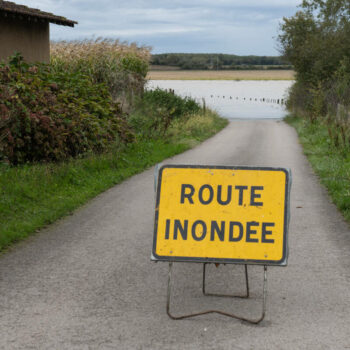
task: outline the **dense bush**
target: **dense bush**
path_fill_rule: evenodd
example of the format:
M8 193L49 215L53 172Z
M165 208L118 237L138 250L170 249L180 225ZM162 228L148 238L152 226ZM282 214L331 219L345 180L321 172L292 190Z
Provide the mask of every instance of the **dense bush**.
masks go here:
M105 83L108 87L113 99L122 103L125 110L129 110L135 96L139 96L142 94L149 63L150 55L150 50L146 47L139 47L134 44L121 43L117 40L103 39L99 38L94 40L64 42L55 42L51 43L51 64L54 70L84 73L95 83Z
M89 77L79 72L62 71L52 70L50 66L42 64L30 65L24 63L18 54L7 64L0 65L0 160L6 160L13 164L26 162L41 161L63 160L69 157L74 157L87 152L102 152L118 139L125 142L131 141L132 135L118 105L113 102L107 87L103 84L94 84Z
M349 0L303 0L301 6L301 10L289 18L284 18L279 39L281 46L281 50L285 57L294 65L296 73L296 83L291 90L288 105L290 110L301 115L313 123L318 119L327 124L330 138L334 145L341 147L350 148L350 13Z
M173 121L180 118L184 119L189 115L197 113L201 110L200 105L194 100L188 97L184 98L176 95L172 92L166 91L158 88L158 89L145 91L142 97L136 105L129 118L129 123L139 135L148 138L163 136L166 132Z

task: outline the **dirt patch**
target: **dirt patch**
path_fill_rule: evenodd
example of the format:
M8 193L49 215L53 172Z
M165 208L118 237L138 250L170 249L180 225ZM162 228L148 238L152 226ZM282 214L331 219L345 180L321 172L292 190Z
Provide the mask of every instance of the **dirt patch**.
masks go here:
M147 79L156 80L293 80L295 74L293 70L243 70L239 71L235 70L221 71L205 71L183 70L176 71L150 71L147 76Z

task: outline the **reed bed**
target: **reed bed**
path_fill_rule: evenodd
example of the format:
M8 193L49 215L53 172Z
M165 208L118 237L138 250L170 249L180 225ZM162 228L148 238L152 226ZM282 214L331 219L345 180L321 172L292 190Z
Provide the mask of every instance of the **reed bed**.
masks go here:
M94 40L70 41L51 42L51 64L53 69L86 73L95 83L106 83L114 100L120 102L125 110L130 106L135 96L139 95L143 90L150 60L150 48L144 46L140 47L133 43L129 44L118 40L102 38L98 38Z

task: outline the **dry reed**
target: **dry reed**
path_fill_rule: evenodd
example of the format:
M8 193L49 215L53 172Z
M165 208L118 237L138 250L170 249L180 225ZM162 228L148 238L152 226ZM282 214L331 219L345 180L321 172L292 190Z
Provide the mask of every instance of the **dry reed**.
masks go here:
M149 65L150 55L150 49L147 47L140 47L133 43L130 44L111 39L98 38L94 40L70 41L51 42L51 63L54 69L76 71L83 72L90 76L93 81L99 83L105 83L109 87L112 97L125 105L130 105L135 95L139 95L143 89Z

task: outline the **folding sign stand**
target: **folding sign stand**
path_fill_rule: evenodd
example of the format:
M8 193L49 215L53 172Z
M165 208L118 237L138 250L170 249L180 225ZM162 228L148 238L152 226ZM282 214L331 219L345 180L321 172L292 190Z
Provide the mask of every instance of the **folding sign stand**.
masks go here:
M267 285L267 266L286 266L288 257L288 233L290 200L291 174L290 169L263 167L184 165L163 165L155 168L156 205L155 210L155 225L151 260L169 262L166 312L171 319L178 320L214 313L258 325L264 318L266 313ZM264 272L262 303L262 312L258 318L250 318L220 310L211 310L175 316L170 310L172 286L172 270L174 262L182 262L203 263L202 292L204 296L239 298L249 299L248 264L263 266ZM244 265L245 273L245 293L240 295L211 293L206 291L206 267L208 263L239 264Z
M169 262L168 282L167 293L167 304L166 308L168 316L172 319L177 320L194 317L207 314L214 313L237 319L254 324L258 324L264 319L266 311L267 285L267 266L264 266L264 275L263 292L262 309L262 313L260 317L256 319L251 319L243 317L230 313L218 310L209 310L185 315L177 316L172 315L170 311L171 292L172 282L171 278L172 276L172 272L173 262ZM245 265L246 294L244 295L217 294L215 293L207 293L205 289L206 285L205 283L206 277L206 267L207 263L203 263L203 269L202 292L205 296L227 297L236 298L249 298L249 287L248 272L247 265Z

